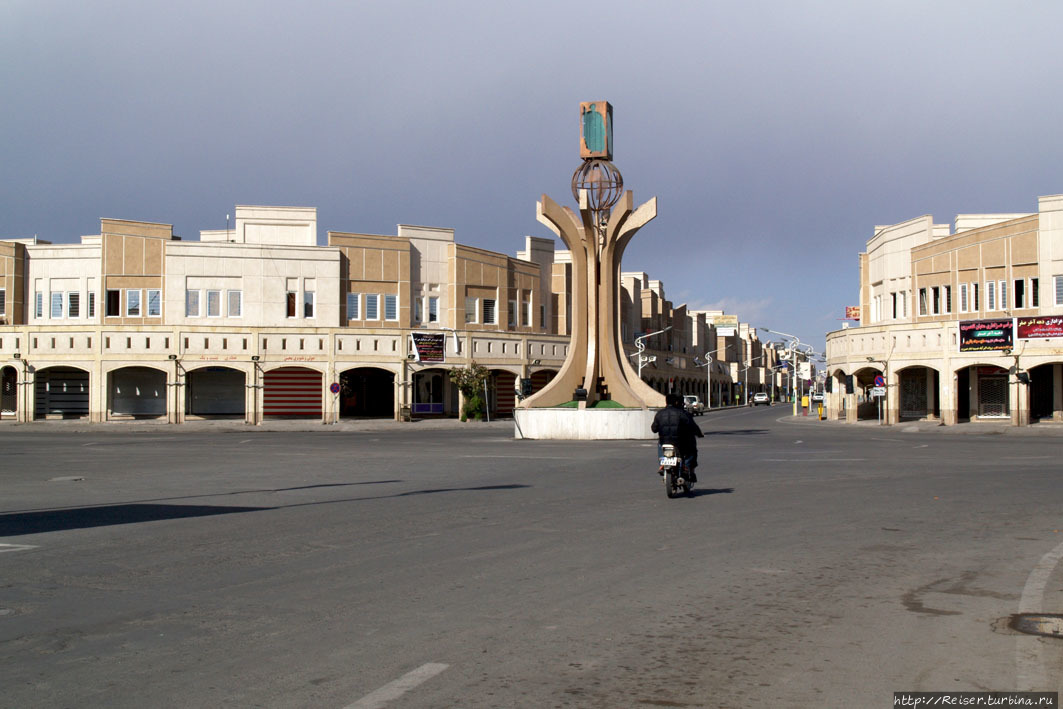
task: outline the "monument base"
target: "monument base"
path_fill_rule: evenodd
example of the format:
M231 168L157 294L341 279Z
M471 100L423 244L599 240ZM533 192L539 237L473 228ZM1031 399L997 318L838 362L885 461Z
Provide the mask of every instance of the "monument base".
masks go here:
M522 439L587 440L656 439L656 434L651 432L650 427L657 409L616 409L535 408L514 410L515 438Z

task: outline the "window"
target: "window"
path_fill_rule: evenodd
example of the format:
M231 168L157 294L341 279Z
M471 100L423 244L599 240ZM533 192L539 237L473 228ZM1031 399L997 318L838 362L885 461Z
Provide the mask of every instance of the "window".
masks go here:
M43 293L39 291L35 293L35 318L39 319L43 318Z
M979 289L979 283L972 283L973 295L973 306L972 310L977 312L980 308Z
M959 305L961 314L968 312L968 284L964 284L960 284L959 289L960 304Z
M1039 278L1031 278L1031 307L1039 307Z
M466 297L465 302L465 323L474 323L478 322L477 316L478 312L478 299L474 297Z
M63 293L51 293L50 298L51 307L50 310L50 318L55 319L59 319L63 317Z
M121 295L119 290L106 290L105 315L108 317L119 317L121 313L121 308L120 303Z
M932 312L935 316L941 313L941 306L940 287L931 287L932 305Z
M510 329L517 327L517 302L514 300L509 300L508 303L507 324Z
M906 319L907 315L907 291L900 291L901 311L901 317Z
M200 290L188 290L186 293L186 317L199 317L201 312L200 307Z
M424 303L422 298L414 298L413 304L414 306L414 321L420 323L424 322Z
M1063 275L1054 275L1055 305L1063 305Z
M157 289L149 289L147 292L147 316L152 317L159 317L161 314L161 290Z
M524 306L522 312L522 326L529 327L531 326L532 318L532 303L530 299L524 302Z
M945 313L952 313L952 292L951 285L945 285L944 288L944 301Z
M483 298L482 301L483 324L497 324L496 313L496 299Z
M359 307L360 303L360 294L356 293L348 293L346 298L347 310L347 320L356 320L360 319L360 311Z
M0 316L6 316L6 289L0 287Z
M304 291L303 298L303 318L315 318L315 291Z
M987 311L996 310L996 293L995 282L987 281L986 285Z
M69 292L67 295L67 318L80 318L80 292Z
M386 294L384 297L384 314L385 320L392 321L398 321L398 296L394 294Z
M207 313L207 317L221 317L221 290L206 290Z
M893 319L897 319L898 315L898 300L896 291L891 293L892 317Z
M928 309L927 296L927 292L926 288L920 288L919 291L919 315L923 316L927 315Z
M126 317L141 317L141 291L138 289L126 289Z
M288 318L296 318L296 309L297 293L289 290L286 295L286 310Z
M96 298L96 293L91 291L87 294L88 298L87 307L88 305L87 314L87 318L95 318L96 312L95 313Z
M365 320L380 320L379 311L379 294L366 294L365 301Z
M429 296L428 301L428 322L438 322L438 304L439 298L436 296Z
M1008 307L1007 286L1007 281L1001 280L999 283L999 308L1005 311Z
M545 304L540 304L539 309L539 325L540 329L545 329L546 311Z
M227 313L228 317L238 318L242 316L242 290L227 290Z
M1017 309L1022 309L1026 307L1025 288L1025 279L1018 279L1014 281L1014 307Z

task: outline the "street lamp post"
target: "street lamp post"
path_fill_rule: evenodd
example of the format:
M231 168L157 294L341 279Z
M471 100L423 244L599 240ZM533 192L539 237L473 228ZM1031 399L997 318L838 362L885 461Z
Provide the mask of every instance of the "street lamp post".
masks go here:
M644 356L643 353L645 349L645 340L649 338L671 330L673 326L669 326L664 329L635 338L635 345L638 351L638 376L640 381L643 364L652 362L656 360L656 356Z
M705 353L705 361L701 361L696 355L694 358L694 364L698 367L705 367L706 371L706 398L705 407L708 411L711 407L711 367L713 360L712 355L718 353L722 348L718 348L711 353Z
M758 329L785 337L791 338L792 341L789 347L792 371L791 372L791 395L793 400L792 415L797 417L797 397L793 392L793 384L796 374L798 347L802 344L797 336L779 331L772 330L768 328L758 327Z

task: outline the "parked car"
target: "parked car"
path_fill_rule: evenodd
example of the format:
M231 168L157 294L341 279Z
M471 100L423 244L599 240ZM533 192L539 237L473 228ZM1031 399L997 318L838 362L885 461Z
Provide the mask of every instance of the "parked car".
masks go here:
M767 393L762 392L758 392L753 395L752 402L753 405L759 405L764 404L770 406L771 402L770 398Z
M821 392L816 392L811 395L811 401L815 403L824 402L824 394Z
M684 407L686 411L692 415L697 416L703 414L705 409L704 405L696 395L684 395Z

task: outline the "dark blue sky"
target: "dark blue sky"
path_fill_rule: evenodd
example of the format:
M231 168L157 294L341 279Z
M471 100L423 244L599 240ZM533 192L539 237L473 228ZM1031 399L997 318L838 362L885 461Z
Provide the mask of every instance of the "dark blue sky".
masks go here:
M570 204L569 180L578 163L578 102L607 99L615 106L615 161L638 203L657 195L660 213L629 246L624 266L664 280L668 298L697 307L722 307L755 324L798 334L818 348L858 293L857 257L876 226L930 213L947 224L960 212L1035 212L1037 196L1063 192L1059 31L1063 24L1063 4L1056 2L738 2L259 2L7 2L0 5L0 237L33 236L65 243L98 230L100 216L167 222L185 239L221 227L235 203L316 206L322 240L327 229L393 234L398 223L453 227L460 242L513 254L526 235L551 236L534 218L540 193Z

